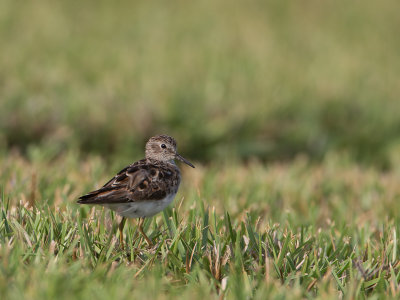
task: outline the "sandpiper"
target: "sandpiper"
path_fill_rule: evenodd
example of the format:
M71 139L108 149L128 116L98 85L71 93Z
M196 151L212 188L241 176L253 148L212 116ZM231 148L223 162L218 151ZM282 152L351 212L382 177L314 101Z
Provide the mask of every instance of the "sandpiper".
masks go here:
M178 190L181 179L181 173L174 160L177 159L194 168L194 165L177 153L177 145L175 139L166 135L159 135L150 138L145 147L145 158L134 163L121 170L117 175L110 180L101 188L79 198L78 203L83 204L97 204L108 208L114 211L123 218L119 224L119 236L122 249L124 248L123 237L123 229L125 224L126 218L139 218L138 227L139 231L151 247L153 244L151 240L144 232L143 227L144 218L153 216L167 207L173 200Z

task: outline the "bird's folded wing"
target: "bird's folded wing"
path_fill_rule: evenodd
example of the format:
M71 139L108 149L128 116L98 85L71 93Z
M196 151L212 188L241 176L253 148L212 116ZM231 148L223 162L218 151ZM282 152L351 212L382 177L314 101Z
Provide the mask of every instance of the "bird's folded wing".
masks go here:
M165 183L152 176L154 173L149 167L144 168L140 165L136 164L123 169L100 189L92 192L79 198L78 203L85 204L100 204L123 203L150 200L161 200L166 196Z

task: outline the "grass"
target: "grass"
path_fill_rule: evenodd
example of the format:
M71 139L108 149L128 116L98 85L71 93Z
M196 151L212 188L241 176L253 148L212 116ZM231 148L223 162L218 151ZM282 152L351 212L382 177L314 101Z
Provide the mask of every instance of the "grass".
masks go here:
M342 155L329 155L318 166L301 157L290 164L273 163L268 165L255 161L246 166L235 165L201 166L193 170L184 167L184 181L173 206L145 223L146 232L157 242L157 248L151 251L136 231L136 224L133 220L125 227L124 238L128 248L124 251L120 248L117 233L117 219L112 213L99 207L92 208L75 204L77 197L105 181L112 170L97 155L83 159L72 151L51 162L39 156L32 156L29 160L15 153L1 159L3 170L1 174L2 189L0 227L0 292L7 299L21 299L80 298L95 297L101 299L150 297L158 299L183 298L199 299L203 298L228 299L337 298L398 297L400 276L398 215L400 191L398 180L399 169L384 174L373 168L361 167Z
M227 0L194 2L170 1L120 1L116 4L105 1L90 1L77 5L70 1L54 1L42 0L28 3L6 0L0 4L0 36L3 54L0 58L0 149L17 147L24 152L33 144L54 148L56 152L73 147L91 153L100 153L111 160L122 155L128 160L133 153L140 155L144 141L153 134L168 133L180 141L181 150L190 157L205 161L225 159L227 151L231 156L247 159L255 156L265 161L290 160L302 152L317 161L333 150L350 152L358 162L391 168L390 153L399 149L398 133L400 129L398 96L400 92L398 50L400 46L398 1L378 2L372 0L341 4L331 1L323 4L314 0L305 5L301 2L253 1L249 3L233 3Z
M307 298L332 299L399 298L400 267L399 262L400 161L399 76L399 3L368 0L351 3L313 0L306 2L262 1L238 2L226 1L87 1L83 2L38 0L31 2L5 0L0 2L0 180L0 295L6 299L128 298L239 299L292 299ZM146 231L158 244L151 251L137 233L136 223L131 220L124 230L126 252L121 249L117 234L117 217L109 211L75 204L79 196L99 186L128 163L142 156L144 142L150 135L167 133L178 139L180 152L196 162L196 169L183 168L183 183L172 207L145 222Z

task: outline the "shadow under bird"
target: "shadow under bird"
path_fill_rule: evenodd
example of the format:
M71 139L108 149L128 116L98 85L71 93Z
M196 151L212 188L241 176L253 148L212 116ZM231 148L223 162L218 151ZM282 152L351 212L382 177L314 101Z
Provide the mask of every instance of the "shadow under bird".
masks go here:
M122 248L124 248L123 239L123 229L125 224L126 218L139 218L138 229L151 247L153 244L151 240L144 232L143 227L144 218L153 216L167 207L173 200L178 190L181 179L181 173L174 160L177 159L194 168L194 165L177 153L177 145L175 139L166 135L159 135L150 138L145 147L145 158L130 165L123 169L114 177L110 180L101 188L79 198L78 204L97 204L108 208L116 212L122 219L119 225L120 243Z

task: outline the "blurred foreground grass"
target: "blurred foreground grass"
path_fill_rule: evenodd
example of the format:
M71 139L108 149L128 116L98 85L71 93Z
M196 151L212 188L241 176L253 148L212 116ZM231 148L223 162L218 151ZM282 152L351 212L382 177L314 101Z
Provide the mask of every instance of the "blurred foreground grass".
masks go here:
M90 156L83 160L74 152L69 152L51 162L46 159L45 151L39 151L28 160L18 154L2 155L0 231L0 294L7 299L84 299L91 296L97 299L151 297L155 299L181 298L186 299L266 299L298 299L302 297L361 299L370 296L381 298L385 296L398 297L400 276L399 217L400 206L399 165L385 175L373 168L360 167L346 157L334 155L327 156L320 165L314 165L302 157L290 164L273 163L267 166L255 160L246 166L221 164L216 166L203 167L198 163L196 169L184 168L182 186L172 207L156 217L147 220L145 224L147 234L157 242L157 248L149 250L146 243L136 234L136 222L130 221L124 232L127 251L121 250L117 235L117 220L113 214L99 207L93 208L79 206L75 203L79 195L99 186L121 167L106 167L105 161L99 157Z
M255 156L265 160L290 159L301 153L320 160L328 150L345 150L356 159L383 167L391 167L391 152L399 150L400 68L399 2L392 1L378 2L370 0L361 2L313 1L304 2L262 1L241 2L221 1L184 2L180 1L119 1L115 3L104 1L41 1L27 2L5 0L0 3L0 34L1 38L0 75L0 148L17 148L25 150L32 144L41 144L58 152L68 148L127 157L142 151L141 146L151 134L168 133L176 137L183 152L190 157L203 160L237 157L244 159Z

